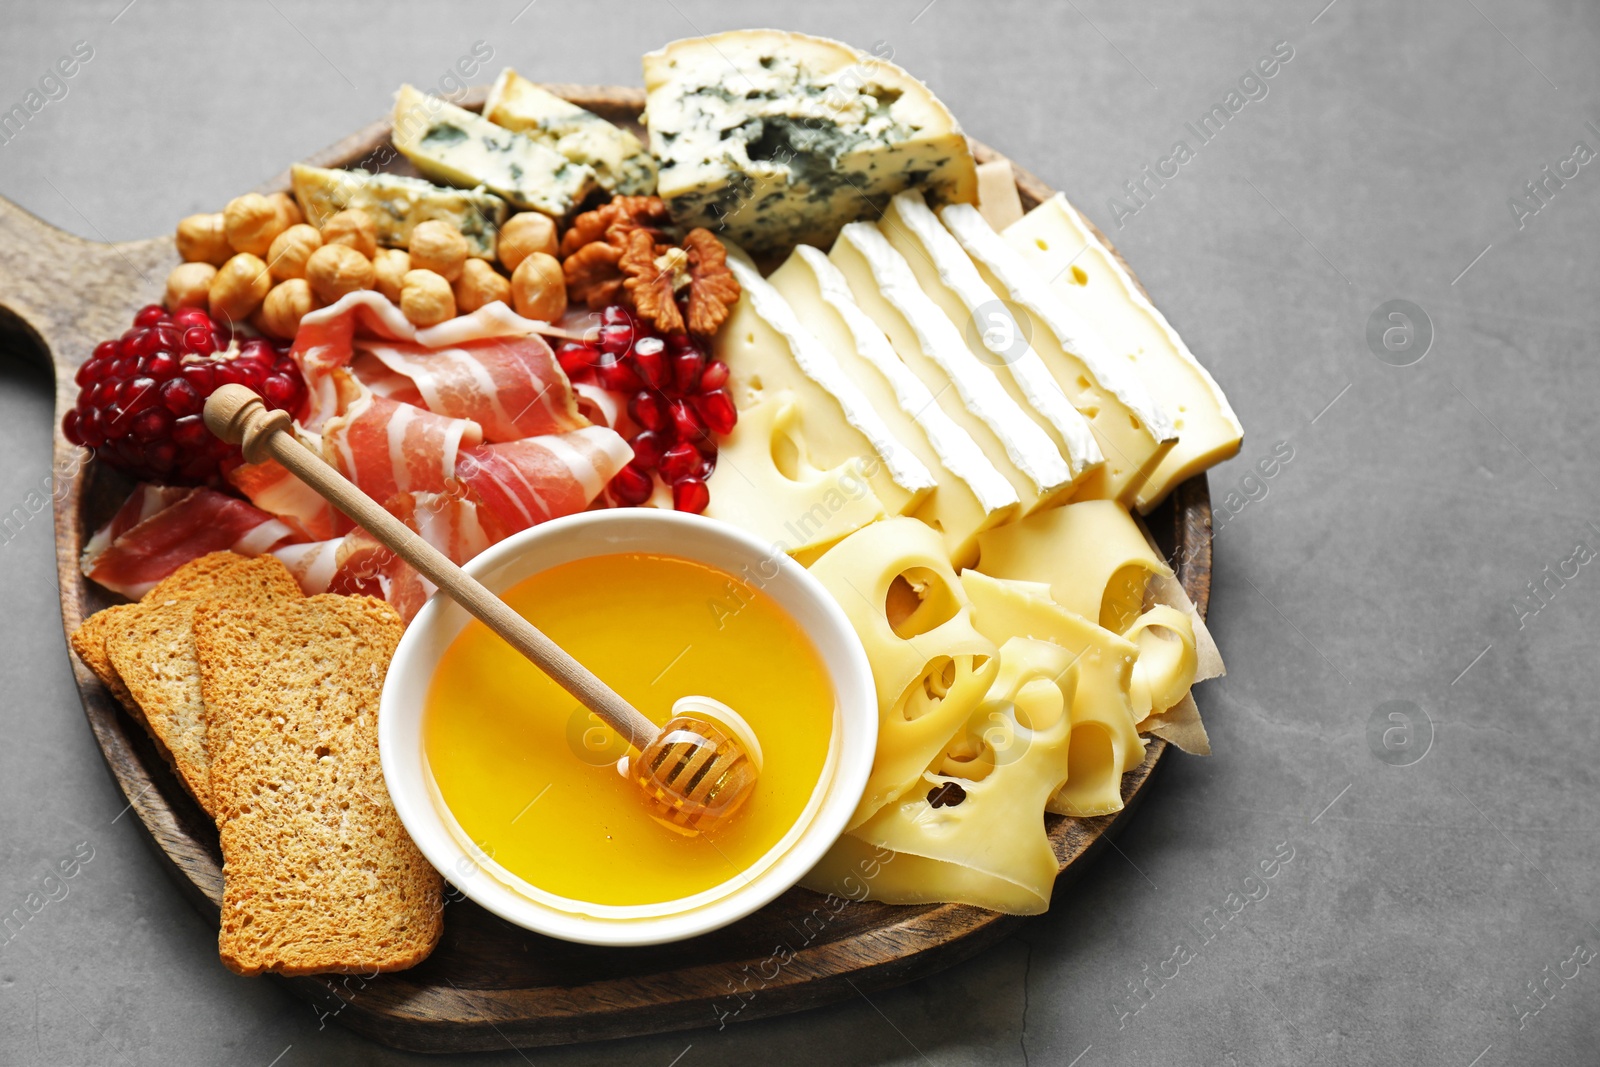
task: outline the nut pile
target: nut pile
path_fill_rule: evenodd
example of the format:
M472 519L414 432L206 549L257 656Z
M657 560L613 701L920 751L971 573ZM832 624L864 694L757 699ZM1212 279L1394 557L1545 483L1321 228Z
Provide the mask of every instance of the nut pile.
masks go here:
M468 243L456 226L444 220L423 221L412 229L407 248L379 248L376 224L364 210L344 210L327 218L320 228L308 224L291 195L249 193L231 200L223 212L186 217L177 228L176 243L183 260L167 277L165 303L168 312L200 307L219 323L247 322L267 336L292 341L303 316L356 290L376 290L395 303L414 326L428 327L501 300L525 317L554 322L567 310L567 284L558 253L555 222L533 211L515 215L501 229L497 253L505 274L489 261L468 255Z

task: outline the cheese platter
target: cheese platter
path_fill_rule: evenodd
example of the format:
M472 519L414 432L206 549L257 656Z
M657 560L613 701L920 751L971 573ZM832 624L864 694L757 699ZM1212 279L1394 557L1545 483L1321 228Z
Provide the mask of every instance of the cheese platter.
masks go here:
M85 712L113 775L187 896L221 923L222 960L240 974L274 973L324 1018L408 1050L460 1051L566 1043L749 1021L914 980L969 957L1051 904L1132 813L1169 745L1209 751L1190 687L1222 669L1207 631L1211 517L1204 468L1238 450L1239 424L1217 388L1101 233L1043 182L965 135L929 91L886 59L802 36L753 30L717 41L753 86L737 101L704 72L704 41L678 42L645 58L645 89L532 84L508 69L493 85L443 102L403 87L394 113L171 237L111 246L76 239L0 202L0 339L52 361L57 381L55 513L63 614ZM771 743L758 796L732 835L699 850L643 824L612 828L663 875L653 891L606 883L611 845L584 837L592 774L552 765L526 799L528 721L481 708L504 663L418 579L276 473L209 443L184 451L190 389L236 378L294 417L296 435L456 562L554 583L506 601L570 643L617 632L637 651L654 632L593 614L591 591L613 582L640 620L703 629L665 669L726 675L719 647L752 663L745 703L791 709L751 723ZM692 550L573 559L543 575L526 569L580 519L601 531L650 508L695 513L767 550L712 595L660 562ZM296 910L345 901L352 874L323 884L320 860L286 886L261 876L262 857L331 854L357 812L391 841L376 858L388 904L350 904L368 942L347 945ZM834 725L803 736L805 639L784 628L768 563L823 599L875 680L854 720L835 652L815 661ZM808 873L796 868L763 907L736 915L717 896L728 883L783 863L841 760L861 768ZM243 624L273 633L285 617L338 634L326 657L246 656L227 643ZM347 730L250 701L270 681L295 700L353 668L378 680L340 693ZM310 831L273 811L288 792L321 804L354 773L368 776L351 813ZM796 86L822 69L832 78L825 137L805 143L771 107L816 119ZM564 737L580 764L607 766L628 751L575 715ZM117 360L169 407L136 436ZM465 352L496 384L474 401L437 369ZM719 171L692 114L745 138ZM681 941L642 920L698 899ZM505 486L551 467L565 461L568 480L522 496ZM419 487L440 425L449 485ZM490 350L533 368L534 389L491 366ZM655 683L624 655L606 676ZM366 439L384 440L397 465L373 464ZM562 920L545 925L519 907L527 898ZM770 104L759 132L739 107ZM842 742L862 720L877 742ZM184 354L160 364L163 331ZM261 757L244 739L287 748Z

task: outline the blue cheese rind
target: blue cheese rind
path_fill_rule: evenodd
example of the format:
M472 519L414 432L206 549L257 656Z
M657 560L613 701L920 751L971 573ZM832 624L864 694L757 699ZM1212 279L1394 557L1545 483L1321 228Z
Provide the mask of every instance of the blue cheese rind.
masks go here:
M495 258L497 233L509 213L506 201L482 188L466 189L445 188L417 178L355 170L335 170L296 164L290 169L295 198L311 224L320 227L329 217L345 209L362 209L376 224L378 242L387 247L408 248L412 229L423 221L442 220L456 226L467 241L470 255L487 259Z
M525 135L558 152L572 162L591 166L599 183L610 193L621 195L650 195L656 190L657 164L635 134L538 86L508 67L502 71L491 89L482 113L490 122Z
M757 29L682 40L643 57L651 151L660 162L658 191L680 224L707 227L755 252L778 251L802 242L827 246L844 223L872 215L897 191L920 186L941 202L974 202L977 184L974 162L959 125L927 87L888 60L821 37Z
M515 206L559 218L571 214L599 185L593 168L569 161L565 156L523 134L496 125L481 117L405 84L396 95L392 137L395 148L407 157L428 179L460 187L484 186Z

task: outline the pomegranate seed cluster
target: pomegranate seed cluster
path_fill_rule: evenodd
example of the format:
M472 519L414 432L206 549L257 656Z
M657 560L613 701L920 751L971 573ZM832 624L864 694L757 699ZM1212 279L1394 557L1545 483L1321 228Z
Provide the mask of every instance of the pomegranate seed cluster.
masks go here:
M202 413L206 399L222 384L244 384L262 396L268 406L299 415L308 397L306 383L288 351L260 338L236 340L229 329L198 308L184 308L172 314L153 304L137 312L132 327L117 340L101 342L74 377L80 389L76 404L63 418L63 434L74 444L92 449L97 457L138 479L172 485L221 485L226 471L243 460L238 448L213 436L204 425Z
M629 440L635 458L613 478L609 489L621 505L641 505L652 496L656 474L671 488L675 509L695 513L703 512L710 500L707 482L717 462L716 436L730 433L738 420L735 405L725 387L728 376L727 364L709 359L690 335L679 333L661 336L619 304L603 309L598 337L594 342L566 342L557 351L557 359L573 382L590 382L626 398L627 417L638 428Z

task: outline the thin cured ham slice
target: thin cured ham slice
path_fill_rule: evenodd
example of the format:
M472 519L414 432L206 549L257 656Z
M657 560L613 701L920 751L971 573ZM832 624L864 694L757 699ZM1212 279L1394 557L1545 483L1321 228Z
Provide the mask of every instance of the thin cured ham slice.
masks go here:
M256 506L276 516L306 541L320 541L336 537L348 531L352 525L349 519L335 509L315 491L271 458L259 464L243 464L228 472L226 479Z
M445 492L452 486L460 450L482 442L482 431L476 422L446 417L373 394L342 371L333 376L345 383L340 391L356 395L342 413L324 424L321 440L323 457L376 501L385 501L401 492Z
M548 344L536 336L508 338L484 338L449 347L427 348L411 343L357 340L358 360L373 356L392 372L412 381L424 407L436 414L478 422L487 441L506 442L537 435L563 433L589 426L589 420L580 412L570 384Z
M457 477L482 505L484 524L497 539L547 520L583 510L596 498L618 470L632 459L632 449L618 433L605 427L593 426L565 434L532 437L517 441L464 449L457 460Z
M262 555L295 536L291 528L268 513L238 499L207 488L172 491L141 486L102 532L93 538L80 563L86 576L113 591L135 600L184 564L214 551L229 550L245 555ZM130 524L133 515L143 516Z

